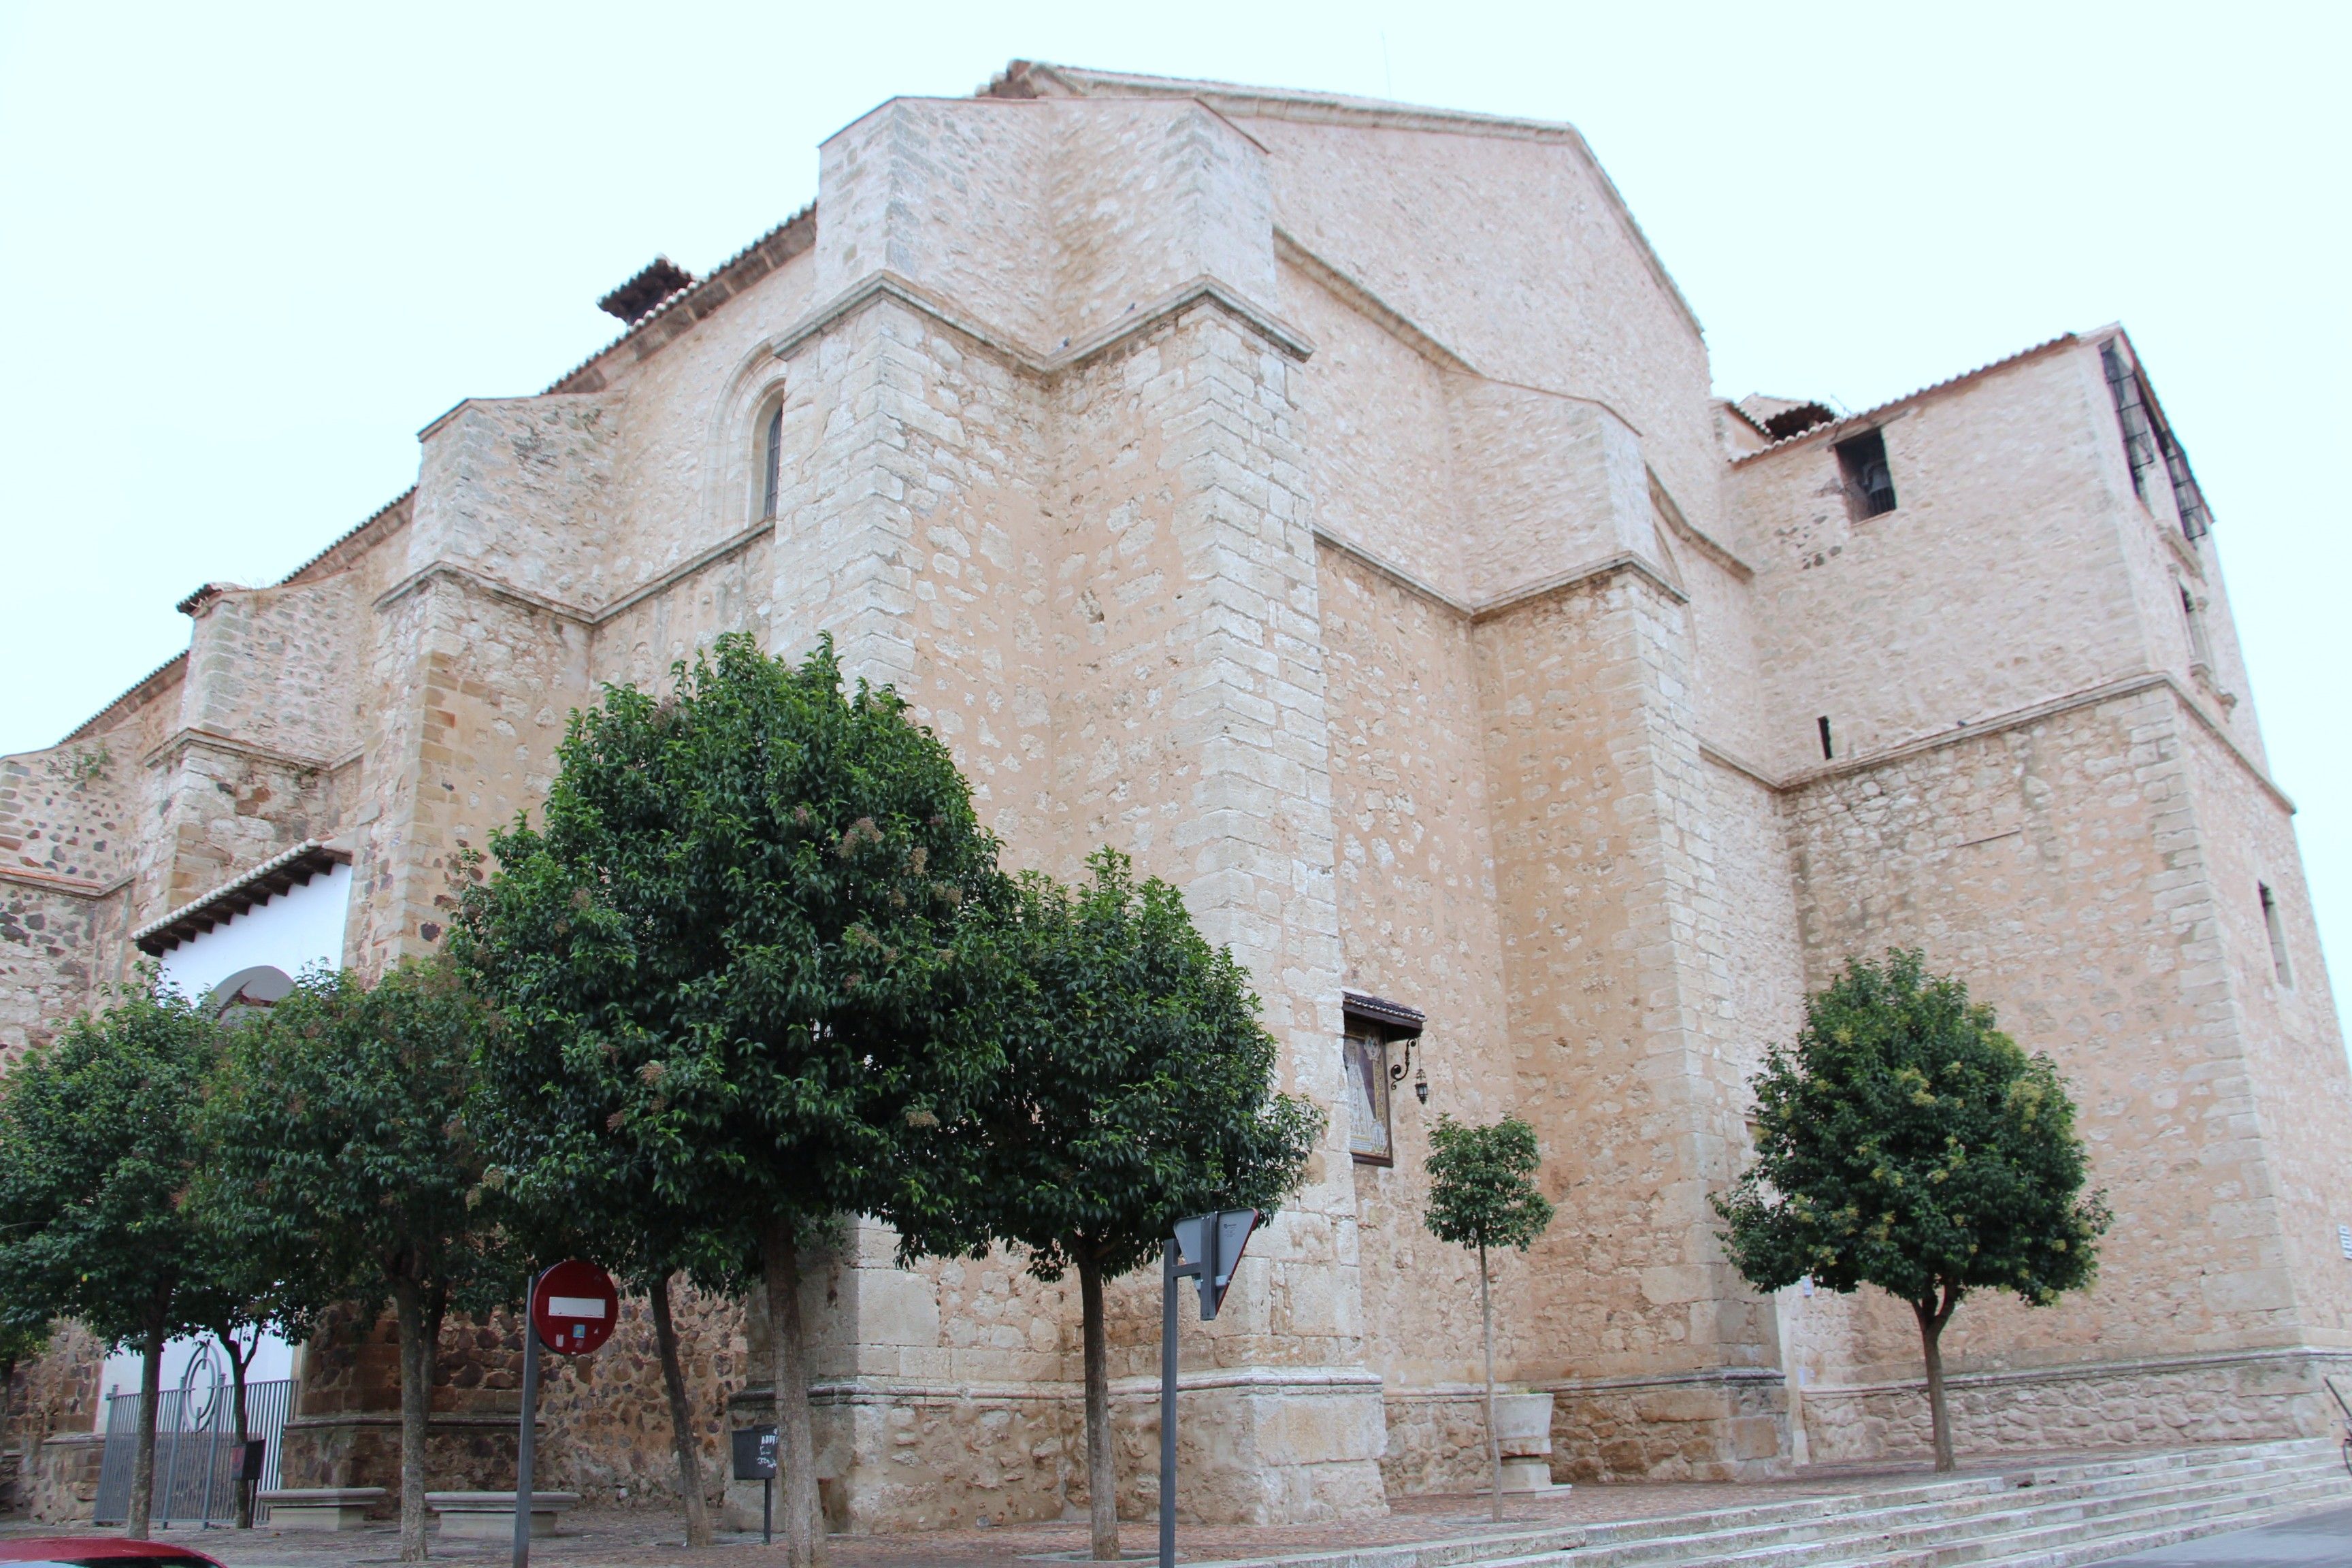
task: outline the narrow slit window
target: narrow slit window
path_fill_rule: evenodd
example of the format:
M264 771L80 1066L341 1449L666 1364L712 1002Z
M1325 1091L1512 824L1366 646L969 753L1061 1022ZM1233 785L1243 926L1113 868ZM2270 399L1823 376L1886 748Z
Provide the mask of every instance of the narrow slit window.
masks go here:
M2212 664L2211 651L2200 608L2194 595L2185 584L2180 584L2180 596L2190 649L2192 670L2210 671Z
M762 497L760 516L762 521L774 519L777 515L780 500L782 416L782 405L780 401L771 411L766 421L761 445L762 481Z
M2282 986L2292 987L2293 982L2283 922L2274 895L2267 884L2258 883L2258 892L2273 960L2276 983Z
M1857 520L1879 516L1895 510L1897 500L1882 430L1873 429L1837 444L1835 448L1853 514Z
M1818 734L1823 760L1834 760L1834 752L1831 721L1829 716L1823 715L1817 719Z

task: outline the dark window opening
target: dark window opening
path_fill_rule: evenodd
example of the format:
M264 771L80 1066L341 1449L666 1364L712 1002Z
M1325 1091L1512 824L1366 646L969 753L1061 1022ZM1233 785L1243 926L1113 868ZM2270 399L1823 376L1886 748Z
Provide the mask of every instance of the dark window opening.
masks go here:
M780 500L782 417L782 406L780 402L770 414L763 437L763 465L764 470L762 500L760 516L761 520L773 520L777 515Z
M1827 715L1818 717L1817 724L1823 760L1834 760L1834 754L1831 721Z
M2258 883L2258 893L2273 963L2274 975L2278 985L2291 987L2293 983L2283 922L2273 893L2266 884Z
M2196 541L2210 531L2210 516L2184 451L2169 428L2138 370L2126 364L2114 339L2101 344L2103 368L2116 407L2136 494L2146 500L2147 475L2161 465L2171 487L2184 537Z
M1875 428L1837 444L1835 448L1855 519L1876 517L1895 510L1897 501L1882 431Z

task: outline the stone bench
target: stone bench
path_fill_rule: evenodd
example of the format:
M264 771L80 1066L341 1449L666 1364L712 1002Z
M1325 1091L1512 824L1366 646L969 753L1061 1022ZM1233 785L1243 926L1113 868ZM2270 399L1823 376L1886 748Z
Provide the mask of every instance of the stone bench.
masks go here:
M516 1508L515 1491L426 1492L425 1506L440 1517L439 1534L448 1538L511 1539ZM578 1503L579 1493L534 1489L531 1495L530 1534L535 1538L557 1535L561 1516Z
M370 1510L383 1504L388 1495L385 1488L377 1487L302 1489L266 1489L257 1492L257 1501L270 1510L269 1525L277 1530L344 1531L362 1528Z

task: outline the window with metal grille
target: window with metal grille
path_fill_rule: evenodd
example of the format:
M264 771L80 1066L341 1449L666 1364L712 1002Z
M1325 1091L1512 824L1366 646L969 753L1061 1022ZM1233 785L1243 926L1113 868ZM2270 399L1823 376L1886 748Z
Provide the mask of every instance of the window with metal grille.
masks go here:
M1835 447L1853 516L1857 519L1874 517L1895 510L1897 501L1882 431L1874 428L1838 443Z
M2183 448L2172 434L2138 369L2127 364L2115 339L2101 344L2102 363L2116 411L2136 494L2147 500L2147 476L2161 464L2171 488L2183 535L2193 541L2210 532L2210 516Z
M776 518L780 499L782 417L782 405L780 400L769 414L762 440L763 489L760 516L762 521Z

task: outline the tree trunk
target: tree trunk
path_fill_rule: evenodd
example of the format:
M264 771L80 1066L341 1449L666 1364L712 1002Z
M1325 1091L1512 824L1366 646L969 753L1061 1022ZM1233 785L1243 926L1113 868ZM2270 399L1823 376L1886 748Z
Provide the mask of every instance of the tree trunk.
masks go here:
M1107 1338L1103 1279L1099 1262L1082 1252L1076 1259L1081 1290L1086 1435L1092 1559L1098 1561L1118 1561L1120 1549L1116 1486L1116 1460L1108 1403Z
M394 1287L401 1369L401 1433L399 1561L408 1563L425 1561L425 1454L430 1388L430 1351L423 1292L414 1281L402 1280Z
M1502 1517L1502 1469L1496 1415L1491 1295L1486 1248L1483 1243L1477 1248L1480 1272L1486 1388L1486 1418L1489 1448L1492 1493L1492 1518L1498 1522Z
M236 1341L233 1329L215 1329L215 1336L231 1363L233 1390L233 1413L236 1442L231 1463L232 1476L239 1478L234 1484L235 1525L238 1529L253 1528L253 1496L242 1483L244 1447L247 1439L248 1428L247 1389L247 1358Z
M790 1219L771 1221L763 1243L763 1268L773 1345L772 1381L778 1431L782 1517L788 1568L819 1568L824 1557L824 1534L815 1476L806 1349L800 1308L800 1267L796 1232Z
M1940 1335L1958 1300L1958 1292L1947 1289L1939 1310L1935 1300L1913 1303L1921 1331L1931 1417L1936 1472L1950 1472L1956 1468L1952 1430L1947 1401L1940 1349Z
M162 1326L155 1326L148 1333L143 1356L135 1453L125 1535L136 1541L149 1538L152 1528L156 1438L160 1396L161 1353L166 1338Z
M701 1489L697 1436L678 1352L678 1342L672 1316L671 1275L666 1272L655 1281L649 1292L649 1301L672 1425L686 1516L686 1542L689 1548L709 1547L713 1540L707 1505Z

